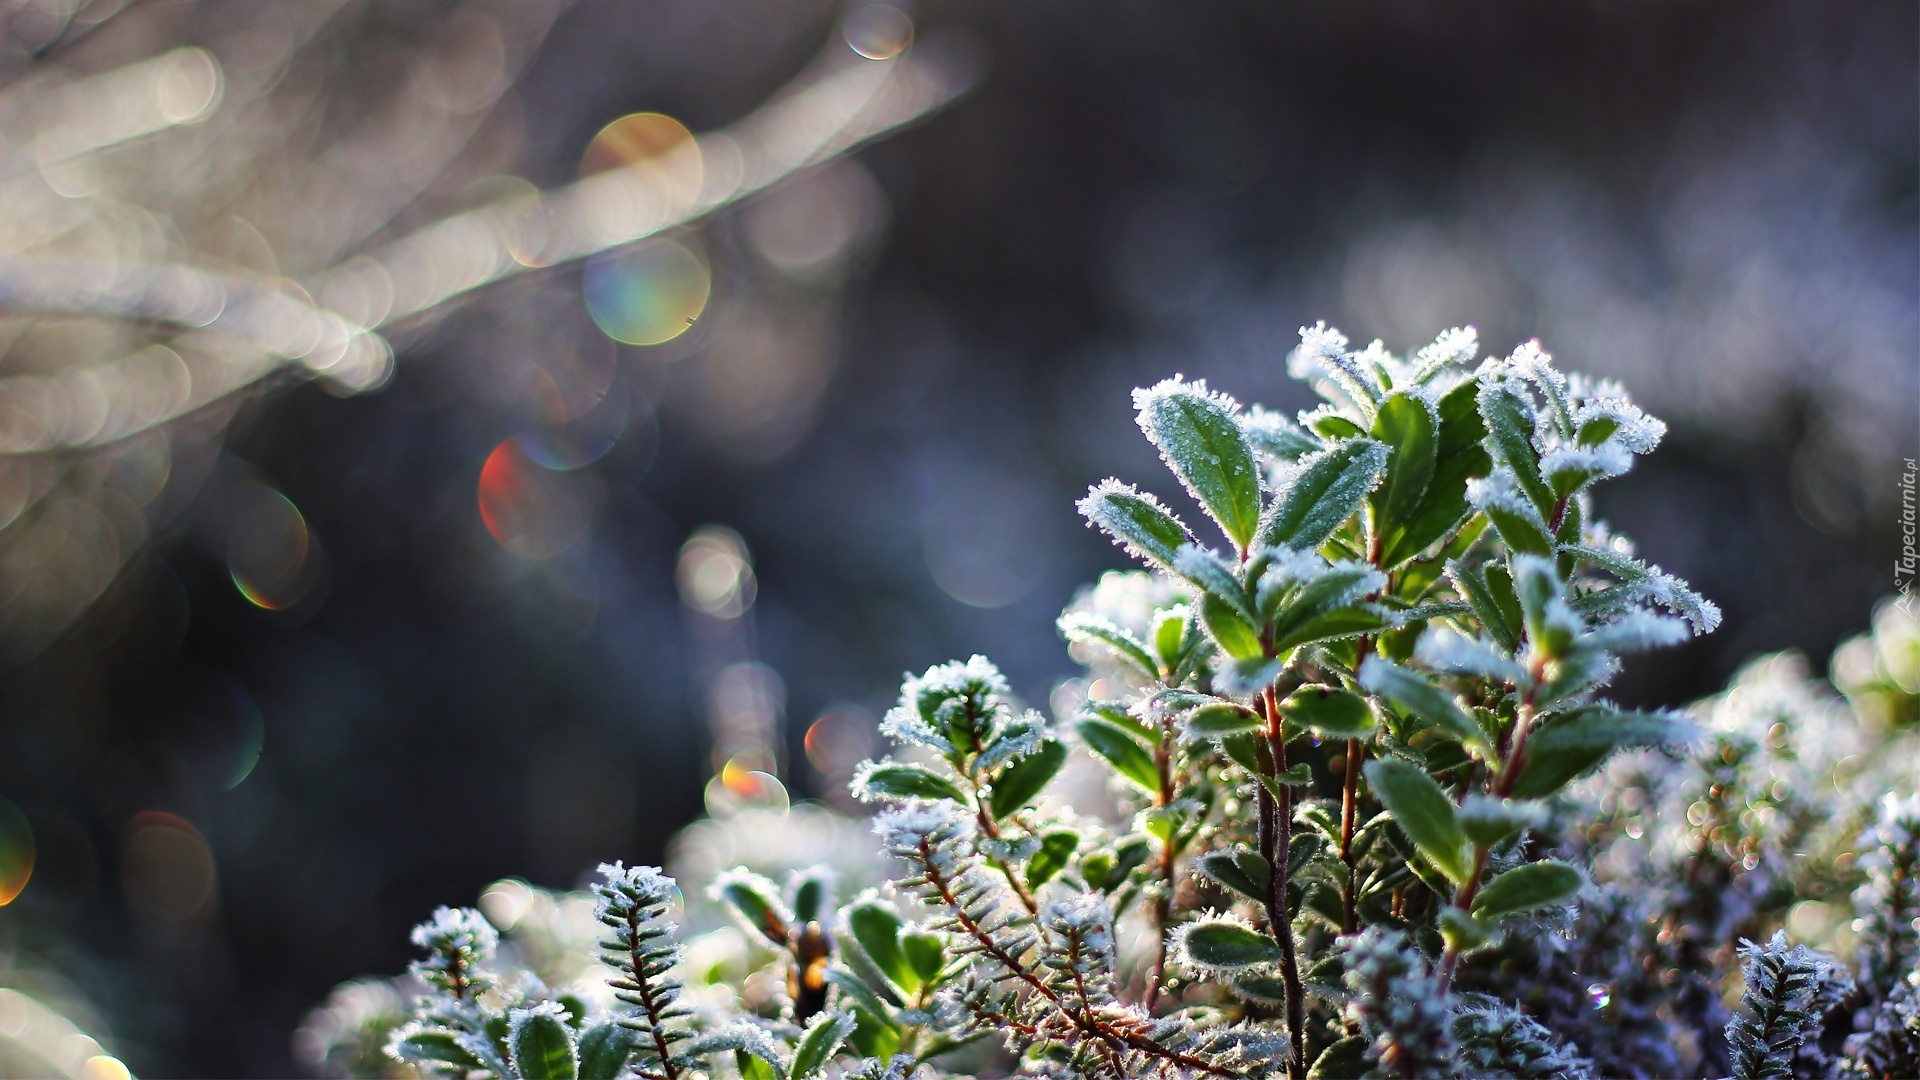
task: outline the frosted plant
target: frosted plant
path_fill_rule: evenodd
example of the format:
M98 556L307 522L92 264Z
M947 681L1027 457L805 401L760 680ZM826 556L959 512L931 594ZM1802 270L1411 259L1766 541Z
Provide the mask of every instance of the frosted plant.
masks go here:
M1861 836L1859 847L1864 852L1858 864L1866 877L1853 898L1862 920L1867 942L1860 962L1863 972L1876 988L1890 986L1920 963L1920 794L1901 799L1890 793L1883 800L1877 822Z
M1454 1070L1457 1050L1450 1027L1450 1008L1445 994L1420 954L1397 932L1374 927L1343 941L1349 1017L1365 1039L1364 1059L1368 1067L1363 1076L1440 1077Z
M1572 1050L1564 1040L1512 1005L1501 1001L1467 1003L1455 1013L1451 1030L1459 1052L1452 1066L1478 1077L1520 1080L1594 1080L1594 1066Z
M1792 1077L1799 1074L1794 1065L1795 1056L1832 1010L1854 989L1850 977L1838 970L1833 958L1800 945L1789 946L1785 934L1778 932L1764 946L1744 940L1740 948L1746 985L1742 999L1743 1012L1728 1023L1726 1034L1733 1051L1734 1076L1740 1080Z
M1915 815L1908 800L1874 811L1882 792L1915 788L1906 731L1869 719L1787 662L1765 661L1694 713L1622 708L1604 695L1627 657L1712 631L1720 612L1594 517L1590 491L1656 448L1664 429L1613 385L1561 373L1535 344L1483 361L1471 330L1454 330L1405 360L1321 326L1306 329L1289 365L1325 402L1289 418L1177 376L1134 394L1139 424L1199 513L1114 478L1092 486L1079 510L1141 565L1082 592L1057 625L1103 698L1056 692L1051 719L1017 702L999 669L979 655L908 676L880 731L894 746L853 776L892 879L835 907L833 873L748 844L756 864L715 874L704 893L737 923L681 941L674 883L656 870L609 864L595 888L610 995L546 987L470 914L443 913L421 931L423 994L389 1045L416 1070L470 1075L802 1078L831 1074L889 1080L1018 1072L1061 1077L1641 1076L1809 1074L1884 1075L1911 1059ZM1780 938L1745 950L1748 1002L1730 1026L1720 995L1741 937L1767 938L1784 924L1860 948L1859 989L1831 959ZM1107 775L1118 815L1072 811L1061 779L1074 755ZM873 880L864 854L851 880Z

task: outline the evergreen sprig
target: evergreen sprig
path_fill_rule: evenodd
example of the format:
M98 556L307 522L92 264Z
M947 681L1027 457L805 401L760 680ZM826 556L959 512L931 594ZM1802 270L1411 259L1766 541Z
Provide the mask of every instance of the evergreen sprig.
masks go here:
M1743 939L1740 948L1746 985L1742 997L1742 1013L1729 1022L1726 1035L1732 1049L1734 1076L1739 1080L1795 1077L1794 1057L1808 1038L1852 988L1852 979L1839 969L1833 958L1800 945L1789 945L1784 932L1776 932L1765 945Z

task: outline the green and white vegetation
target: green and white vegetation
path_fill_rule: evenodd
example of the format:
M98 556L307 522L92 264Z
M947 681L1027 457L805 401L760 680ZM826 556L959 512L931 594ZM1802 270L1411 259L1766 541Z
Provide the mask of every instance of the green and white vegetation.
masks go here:
M317 1062L348 1073L579 1078L1052 1076L1063 1077L1888 1077L1920 1074L1920 799L1915 798L1913 623L1887 618L1869 643L1894 667L1858 681L1879 705L1842 700L1776 659L1744 671L1734 691L1686 713L1616 706L1605 692L1626 657L1714 630L1720 612L1595 518L1590 491L1655 449L1665 429L1612 384L1561 373L1535 344L1482 361L1473 330L1453 330L1406 360L1319 326L1305 330L1290 365L1324 403L1291 419L1177 377L1135 393L1139 424L1197 510L1191 526L1159 495L1113 478L1092 487L1079 511L1141 565L1082 593L1058 624L1100 694L1051 717L1024 707L985 657L938 665L907 680L881 731L895 749L855 775L892 880L842 899L826 866L772 879L743 866L688 897L660 870L606 865L592 895L599 963L550 929L572 901L520 886L552 918L442 910L414 934L424 953L398 995L350 983L304 1032ZM1105 808L1068 802L1089 768L1107 773ZM680 933L721 909L736 925Z

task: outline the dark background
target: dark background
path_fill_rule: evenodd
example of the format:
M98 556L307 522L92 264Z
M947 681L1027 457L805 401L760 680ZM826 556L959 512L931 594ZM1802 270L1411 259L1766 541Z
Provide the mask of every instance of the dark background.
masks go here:
M136 1073L289 1075L288 1031L340 979L404 967L410 924L505 874L568 887L601 859L658 861L668 836L699 813L708 770L697 654L672 578L680 542L705 522L738 529L756 559L755 647L785 681L788 739L829 707L884 710L903 670L983 651L1035 702L1072 669L1051 622L1076 587L1121 558L1074 518L1072 500L1109 473L1172 491L1132 421L1127 389L1177 371L1288 411L1308 404L1283 364L1300 326L1319 319L1408 351L1452 324L1474 323L1491 353L1538 334L1565 368L1615 376L1672 429L1658 452L1600 494L1601 513L1726 610L1718 634L1631 667L1620 696L1676 704L1713 692L1747 655L1790 647L1822 660L1891 587L1898 462L1916 446L1916 54L1920 7L1897 2L1836 5L1522 3L1317 5L937 2L914 12L920 31L968 34L990 64L975 91L946 112L856 155L884 196L885 222L849 278L810 301L831 314L819 401L769 441L713 424L701 343L618 351L621 373L658 408L590 469L597 508L590 542L562 572L501 552L473 510L479 466L513 421L476 374L506 339L528 350L591 338L571 267L495 287L405 341L398 373L382 392L347 399L288 383L250 401L209 468L270 477L303 511L327 551L324 595L284 613L249 606L184 515L63 640L0 676L0 790L33 820L42 853L34 881L0 921L14 963L56 970L99 1007ZM661 110L701 132L742 116L835 40L836 5L604 0L564 13L515 92L524 122L513 170L544 187L566 182L598 127L630 110ZM141 918L119 886L118 838L134 813L178 813L204 832L219 868L217 911L184 927ZM266 736L258 767L229 792L196 782L196 708L236 686L257 705ZM944 591L928 565L929 539L959 537L1009 603L971 608ZM751 274L732 212L706 226L717 302ZM792 746L787 780L801 798L821 783ZM376 6L361 33L406 36Z

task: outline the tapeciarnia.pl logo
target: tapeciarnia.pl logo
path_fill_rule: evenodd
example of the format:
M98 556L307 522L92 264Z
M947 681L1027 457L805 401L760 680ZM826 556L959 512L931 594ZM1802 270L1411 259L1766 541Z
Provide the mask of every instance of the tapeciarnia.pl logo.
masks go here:
M1913 587L1917 563L1920 557L1916 550L1916 519L1915 488L1916 472L1920 472L1915 458L1904 459L1900 483L1901 489L1901 505L1900 520L1901 542L1900 554L1895 565L1895 587L1899 597L1898 604L1902 610L1911 614L1913 610Z

